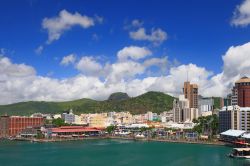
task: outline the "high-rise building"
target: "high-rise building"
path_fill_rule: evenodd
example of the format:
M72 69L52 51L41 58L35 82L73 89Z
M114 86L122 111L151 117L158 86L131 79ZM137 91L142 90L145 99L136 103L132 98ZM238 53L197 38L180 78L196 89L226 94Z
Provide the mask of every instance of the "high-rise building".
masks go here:
M189 108L198 108L198 85L196 84L190 84L190 82L186 81L188 82L184 82L183 93L185 97L185 98L189 100Z
M179 123L188 122L192 122L193 119L197 119L199 117L198 110L197 108L191 108L189 107L189 103L188 99L186 99L184 95L180 95L178 100L175 99L173 103L173 118L174 122Z
M233 105L237 105L241 107L250 107L250 78L246 77L242 77L240 80L236 81L235 85L232 90L232 99L231 104Z
M179 98L179 100L177 100L175 99L173 103L173 116L174 122L179 123L184 122L185 120L185 115L184 117L185 112L188 112L189 108L189 103L188 99L185 99L184 95L180 95Z
M203 97L199 97L198 102L199 100L198 105L200 113L204 112L213 111L214 103L214 101L212 97L207 98Z
M241 130L250 131L250 107L249 107L229 106L227 107L223 107L223 108L219 113L219 132L222 132L230 129Z

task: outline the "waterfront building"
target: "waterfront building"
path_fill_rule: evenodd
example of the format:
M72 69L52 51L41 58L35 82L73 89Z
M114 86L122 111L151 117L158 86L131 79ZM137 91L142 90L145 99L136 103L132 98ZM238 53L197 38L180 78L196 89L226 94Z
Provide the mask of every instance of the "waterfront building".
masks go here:
M237 81L236 81L235 85L232 90L232 105L239 105L241 107L250 107L250 78L246 77L242 77L242 78Z
M230 129L235 129L240 128L237 125L237 111L241 110L240 109L240 107L236 106L230 106L226 107L223 107L222 110L219 111L219 131L220 133L226 131Z
M75 115L73 124L80 125L86 125L88 124L83 121L81 116L77 115Z
M198 108L198 85L196 84L190 84L190 82L188 81L186 82L184 82L183 93L186 99L188 99L189 103L189 108Z
M250 107L228 106L230 107L223 107L223 108L219 113L219 131L222 132L230 129L239 130L250 131Z
M246 132L247 131L242 130L238 130L230 129L225 131L221 133L220 134L220 139L225 142L236 143L234 142L239 140L238 139L242 137Z
M44 125L45 119L41 117L33 117L15 116L1 116L0 119L0 137L5 137L15 136L18 134L23 130L29 127L30 128Z
M108 118L107 113L102 113L98 114L90 114L89 122L89 126L92 127L106 127L108 126L107 122Z
M47 137L75 137L92 136L97 136L101 134L102 129L98 128L87 127L79 126L61 126L63 127L53 128L47 129L47 134L44 134L49 136Z

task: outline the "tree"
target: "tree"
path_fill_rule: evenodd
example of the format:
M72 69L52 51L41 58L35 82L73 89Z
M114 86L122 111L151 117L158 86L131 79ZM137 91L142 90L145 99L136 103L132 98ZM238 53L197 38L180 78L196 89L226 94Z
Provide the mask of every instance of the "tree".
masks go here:
M218 116L214 114L215 115L212 115L204 117L199 117L198 119L194 119L193 122L196 123L195 127L192 129L200 134L206 134L212 136L217 134L218 130Z
M113 125L109 126L106 128L106 130L109 134L113 133L116 129L117 127Z
M58 119L53 119L52 122L52 124L58 127L63 126L67 126L70 124L63 122L65 121L61 118L56 118Z

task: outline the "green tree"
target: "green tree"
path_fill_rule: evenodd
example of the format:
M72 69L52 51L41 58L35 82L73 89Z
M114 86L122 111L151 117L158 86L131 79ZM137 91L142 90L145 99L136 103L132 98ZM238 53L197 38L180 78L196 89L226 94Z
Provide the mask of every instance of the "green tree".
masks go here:
M58 127L63 126L67 126L70 124L65 123L63 119L61 118L56 118L58 119L53 119L52 122L52 124Z
M113 133L116 129L117 127L113 125L109 126L106 128L106 130L109 134Z
M215 115L212 115L204 117L199 117L198 119L194 119L193 122L196 123L195 127L192 129L200 134L207 134L211 136L216 135L218 131L218 116L214 114Z

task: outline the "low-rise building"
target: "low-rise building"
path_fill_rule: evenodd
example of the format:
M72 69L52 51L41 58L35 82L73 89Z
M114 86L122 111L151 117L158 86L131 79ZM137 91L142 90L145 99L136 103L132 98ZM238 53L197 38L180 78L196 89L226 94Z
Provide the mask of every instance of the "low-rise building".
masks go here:
M23 130L29 127L32 128L32 127L36 127L44 125L45 121L45 119L41 117L34 117L16 116L1 116L0 119L0 137L10 137L15 136L21 132Z

